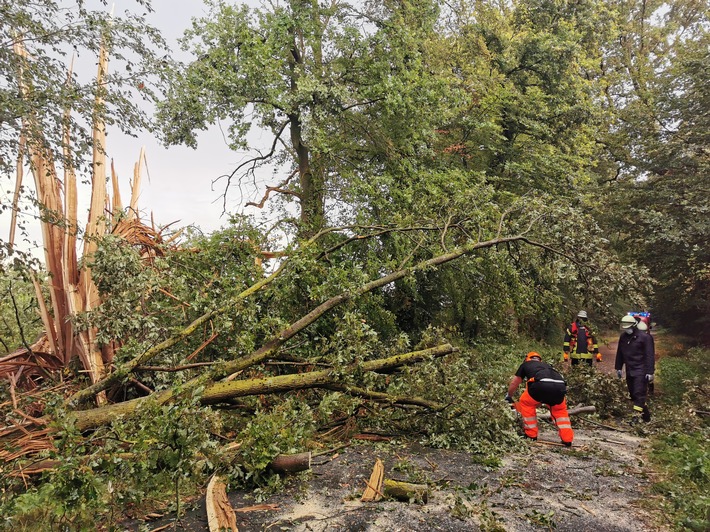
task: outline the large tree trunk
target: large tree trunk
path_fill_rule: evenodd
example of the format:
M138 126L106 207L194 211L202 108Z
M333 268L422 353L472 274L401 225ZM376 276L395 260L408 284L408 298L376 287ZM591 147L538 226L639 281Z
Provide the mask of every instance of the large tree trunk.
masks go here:
M335 371L328 370L239 381L224 381L207 386L201 396L200 402L206 405L219 403L233 398L254 395L276 393L316 387L328 387L332 384L340 384ZM77 428L82 431L108 424L119 416L132 413L145 402L152 400L162 404L171 400L175 396L171 391L154 394L144 398L128 401L94 409L75 412ZM437 358L454 352L455 348L448 343L436 347L375 360L364 362L357 367L362 371L379 372L417 363L428 358Z

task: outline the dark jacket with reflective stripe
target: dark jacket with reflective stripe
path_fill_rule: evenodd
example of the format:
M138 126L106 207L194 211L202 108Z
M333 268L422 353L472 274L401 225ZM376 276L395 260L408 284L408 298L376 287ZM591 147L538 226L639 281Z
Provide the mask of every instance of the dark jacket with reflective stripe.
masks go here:
M633 377L654 374L655 366L655 352L653 339L649 333L635 329L632 334L622 333L619 339L616 356L615 369L620 371L626 364L626 374Z
M598 346L595 334L590 325L579 321L575 321L566 329L563 344L563 351L569 354L573 358L592 358L598 351Z
M565 382L561 375L550 364L540 361L532 360L523 363L518 369L515 375L527 381L527 388L528 392L533 399L551 405L560 404L563 400L567 391Z

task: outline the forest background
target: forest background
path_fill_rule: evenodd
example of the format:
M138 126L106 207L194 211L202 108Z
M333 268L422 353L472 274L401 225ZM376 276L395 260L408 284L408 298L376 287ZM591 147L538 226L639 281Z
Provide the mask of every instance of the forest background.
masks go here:
M109 522L150 487L178 498L214 470L226 472L231 483L266 489L280 482L267 468L276 455L310 449L337 419L352 433L362 427L405 425L432 445L464 448L486 459L518 442L509 418L494 405L521 354L533 345L552 361L559 357L562 330L582 307L603 331L628 310L651 310L658 325L688 338L689 347L707 345L709 325L708 14L703 2L485 1L320 2L292 0L249 5L205 1L206 14L184 34L185 63L178 62L158 31L146 23L149 1L122 15L89 8L86 3L2 2L2 129L0 160L7 185L39 209L45 252L44 262L18 249L13 231L2 243L1 332L7 418L2 434L7 468L23 467L38 457L60 461L29 486L19 476L4 476L3 514L23 519L42 511L74 526L97 513ZM166 144L198 145L198 133L218 124L232 150L250 154L217 181L225 193L269 214L265 219L233 213L226 228L207 234L149 220L137 205L143 158L135 166L130 204L123 206L106 126L132 134L148 130ZM694 350L679 381L691 403L707 391L703 371L686 371L705 359ZM679 521L707 522L707 497L686 502L669 497ZM702 463L687 480L700 495L707 484L707 443L689 457ZM97 58L96 76L70 71L70 51ZM696 442L707 442L707 426L700 417L681 429ZM77 209L76 189L92 190L87 223ZM218 445L224 436L243 444L238 461ZM248 137L255 130L269 142L255 150ZM34 179L34 189L21 181L27 167ZM194 175L208 186L215 176Z

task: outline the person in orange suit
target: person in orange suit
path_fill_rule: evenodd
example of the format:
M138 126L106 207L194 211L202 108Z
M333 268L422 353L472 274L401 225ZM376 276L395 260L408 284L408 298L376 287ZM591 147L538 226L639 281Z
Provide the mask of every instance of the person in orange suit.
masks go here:
M561 441L566 447L571 447L574 437L566 402L567 385L563 378L550 364L543 362L540 354L536 352L529 352L511 380L505 399L519 412L522 418L525 435L528 439L536 440L538 435L538 424L536 412L536 408L544 404L550 409L552 419L558 430ZM526 387L518 401L514 401L512 397L525 380Z

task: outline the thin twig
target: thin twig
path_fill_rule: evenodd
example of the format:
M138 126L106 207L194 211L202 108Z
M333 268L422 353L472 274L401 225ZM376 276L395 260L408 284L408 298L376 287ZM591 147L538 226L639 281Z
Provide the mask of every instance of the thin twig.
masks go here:
M598 426L612 430L622 432L628 432L627 430L619 428L593 421L587 418L583 417L580 416L578 419L592 424Z

